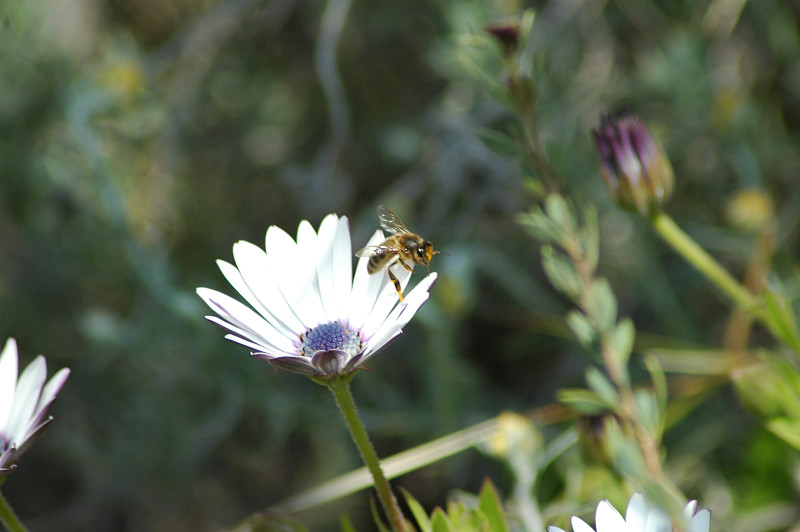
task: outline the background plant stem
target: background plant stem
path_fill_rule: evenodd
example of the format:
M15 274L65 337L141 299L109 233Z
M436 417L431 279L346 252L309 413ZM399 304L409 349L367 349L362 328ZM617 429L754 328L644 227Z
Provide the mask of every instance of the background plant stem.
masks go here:
M650 217L653 226L662 238L666 241L691 264L715 284L738 305L767 327L775 337L796 351L800 353L800 342L795 336L782 334L775 317L770 315L761 304L758 298L739 282L692 239L678 227L672 219L666 214L660 212ZM784 319L791 320L791 316Z
M691 238L677 226L673 220L666 214L659 212L650 218L653 226L662 238L666 241L690 263L716 285L737 304L760 318L760 313L757 308L757 300L753 295Z

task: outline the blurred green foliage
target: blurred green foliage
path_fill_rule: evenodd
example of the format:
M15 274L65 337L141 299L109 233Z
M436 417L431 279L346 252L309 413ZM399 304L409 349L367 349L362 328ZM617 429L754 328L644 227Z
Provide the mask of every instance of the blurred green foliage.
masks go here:
M490 96L503 87L501 50L481 28L535 6L536 21L523 53L539 92L537 115L548 159L575 198L597 206L601 239L599 270L615 290L621 313L632 317L645 348L649 332L677 347L719 346L730 314L727 304L702 277L656 241L644 223L610 205L589 134L604 110L628 106L637 111L661 140L676 171L676 192L665 210L739 277L751 258L754 236L726 219L729 204L741 190L763 189L772 197L778 220L774 263L790 296L797 296L800 146L800 8L772 0L755 2L583 1L518 4L512 0L388 2L257 0L38 0L0 3L0 293L2 337L17 337L23 363L43 353L52 370L68 365L73 372L53 410L56 422L4 485L4 493L32 531L216 530L360 464L327 392L296 375L278 374L231 343L201 318L207 312L193 290L202 285L232 292L214 265L240 239L261 243L270 224L292 231L302 217L316 225L328 211L350 216L355 247L376 229L375 204L386 203L448 255L434 259L440 277L427 307L353 385L363 418L381 456L389 455L510 409L521 410L554 402L556 389L581 383L587 357L557 318L571 306L548 285L536 247L514 219L534 198L496 133L513 125L513 116ZM676 479L703 506L712 508L715 530L770 530L796 515L797 486L790 477L798 456L758 424L723 385L665 435ZM503 493L507 473L477 453L466 453L396 480L427 508L442 504L451 487L477 492L487 473ZM311 530L328 530L348 511L357 530L370 524L367 496L360 494L301 516ZM568 482L571 459L541 475L539 499L551 500Z

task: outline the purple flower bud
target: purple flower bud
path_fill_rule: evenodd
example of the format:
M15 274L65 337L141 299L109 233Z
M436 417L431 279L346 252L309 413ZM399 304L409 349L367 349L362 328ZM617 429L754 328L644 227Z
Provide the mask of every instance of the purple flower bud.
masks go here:
M506 54L509 55L515 52L519 44L520 26L515 22L508 22L504 23L500 23L489 26L483 30L496 38L502 45Z
M656 142L640 119L629 111L623 111L614 116L606 114L602 117L600 127L592 132L602 160L602 173L613 198L618 205L626 209L638 211L641 215L649 215L658 211L661 205L671 194L673 183L673 170L660 145Z

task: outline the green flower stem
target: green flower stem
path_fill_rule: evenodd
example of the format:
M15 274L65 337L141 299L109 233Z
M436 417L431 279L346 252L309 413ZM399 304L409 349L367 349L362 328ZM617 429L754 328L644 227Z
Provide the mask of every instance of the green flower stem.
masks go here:
M350 388L349 383L354 373L344 376L331 378L323 382L334 395L338 406L344 417L353 438L366 465L372 476L379 499L389 519L391 527L394 532L406 532L406 523L397 501L383 472L377 455L365 429L358 415L357 409Z
M21 522L1 492L0 493L0 522L8 532L27 532L27 530Z
M764 320L757 298L752 294L694 241L686 233L682 231L668 215L660 212L651 217L652 224L661 237L668 243L690 263L716 285L737 304L759 319Z
M770 313L757 297L750 292L745 286L737 281L721 266L676 225L674 221L667 215L659 212L650 218L654 227L661 237L665 240L689 262L713 282L737 304L765 326L773 335L778 340L800 353L800 339L794 329L794 320L789 312L779 316ZM791 330L787 331L785 323L790 323Z

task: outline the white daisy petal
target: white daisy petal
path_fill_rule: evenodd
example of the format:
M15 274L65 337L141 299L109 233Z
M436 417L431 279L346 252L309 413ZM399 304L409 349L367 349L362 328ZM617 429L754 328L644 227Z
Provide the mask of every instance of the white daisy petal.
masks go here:
M348 319L349 315L353 278L352 259L353 255L352 251L348 218L342 217L339 221L335 238L335 245L331 256L335 293L335 299L337 311L337 318L342 319Z
M320 293L320 297L327 321L333 321L339 318L336 302L336 291L332 256L335 248L338 223L336 217L332 215L328 215L323 220L320 226L319 235L319 266L317 269L317 276Z
M609 501L605 500L599 503L596 510L596 523L595 523L597 532L619 532L626 529L626 524L625 520L619 512L611 505Z
M265 320L249 308L226 295L210 289L198 288L197 293L224 321L213 321L237 334L242 334L261 344L272 345L283 351L292 352L295 347L293 340L274 327L271 322Z
M318 296L315 292L318 288L316 278L316 265L317 257L305 257L300 254L298 246L288 234L279 228L273 226L268 229L267 236L267 256L270 268L276 277L276 282L280 291L291 308L300 319L305 327L309 328L318 323L319 303ZM316 294L317 302L312 300Z
M46 363L44 357L38 356L29 364L20 376L18 381L12 410L5 426L8 436L16 440L20 440L29 421L35 412L46 378Z
M393 283L388 279L388 275L384 268L370 277L376 277L380 276L382 279L381 288L377 296L377 299L368 318L362 327L363 334L370 336L384 323L388 315L396 305L400 304L396 289ZM391 268L400 283L403 292L411 277L411 272L409 272L399 265L396 265Z
M650 511L647 517L646 523L643 529L646 532L671 532L672 530L671 519L666 511L654 507Z
M629 502L625 518L606 500L599 502L596 511L596 532L671 532L672 524L667 512L657 507L653 507L647 502L642 494L635 493ZM687 532L709 532L710 524L710 513L707 509L695 513L697 502L692 500L686 507L683 513L689 524ZM576 517L572 517L573 532L595 532L592 528L580 519ZM548 532L561 530L556 527L548 527Z
M250 348L254 357L267 361L276 368L306 375L344 374L354 370L397 335L426 300L435 275L429 275L400 303L395 287L384 270L371 275L366 271L368 258L360 258L353 278L351 242L348 219L331 214L325 217L316 233L307 221L299 223L296 242L281 228L269 227L266 237L266 251L246 242L238 242L233 248L235 265L218 260L222 273L253 309L215 290L199 287L196 292L218 316L206 317L229 332L226 339ZM407 285L411 276L399 263L393 268L403 288ZM377 230L368 245L379 245L385 237Z
M635 493L631 498L628 504L626 512L626 521L630 526L632 530L644 531L650 509L650 506L644 497L641 493Z
M361 257L357 263L355 276L352 287L352 299L350 313L350 325L361 330L371 312L380 290L384 283L388 282L387 275L370 275L367 270L368 257ZM377 230L369 240L365 247L378 245L386 239L381 231Z
M582 520L576 517L572 517L571 521L573 532L594 532L594 530L586 523ZM617 532L623 532L622 530Z
M236 264L242 280L257 298L267 313L287 328L299 334L305 327L301 320L294 311L277 285L277 272L272 271L272 263L263 250L248 242L240 241L234 245L233 252ZM235 289L247 299L247 294L240 291L232 272L226 269L223 273ZM270 316L263 316L269 320Z
M44 431L49 425L52 418L44 418L69 374L69 369L62 369L45 384L47 371L45 357L37 356L17 378L17 351L16 342L9 338L0 357L0 476L8 474L15 467L14 463L19 457Z
M263 287L253 286L246 283L239 269L231 264L218 259L217 263L221 271L231 285L244 297L247 302L277 330L288 336L298 335L303 329L303 325L291 311L280 293L274 285L274 295L271 300ZM272 312L261 300L271 301ZM234 246L234 254L236 254L236 246ZM281 302L284 306L279 309Z
M44 418L59 392L65 383L70 374L69 368L62 368L49 380L42 390L36 409L32 415L27 427L25 434L26 439L34 431Z
M7 341L0 356L0 433L4 432L11 410L16 389L18 370L18 359L16 341L12 338Z
M427 277L417 285L405 299L404 303L397 305L379 328L368 340L371 349L379 349L397 335L401 333L402 328L406 325L419 309L427 300L429 296L428 291L437 278L437 274L433 273ZM365 356L369 356L371 351L369 349Z
M696 513L691 519L687 528L687 532L708 532L710 528L710 517L711 515L709 509L703 509Z

